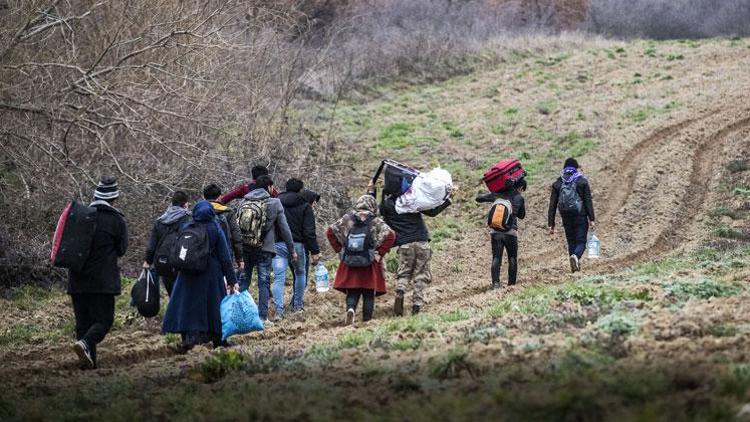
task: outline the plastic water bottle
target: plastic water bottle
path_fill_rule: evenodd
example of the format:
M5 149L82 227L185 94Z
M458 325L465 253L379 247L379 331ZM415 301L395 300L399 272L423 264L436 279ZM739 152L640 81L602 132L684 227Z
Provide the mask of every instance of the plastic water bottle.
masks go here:
M594 232L590 238L587 243L587 254L589 258L600 258L600 241L595 232Z
M322 293L326 292L330 289L329 278L329 272L325 267L322 262L319 262L315 268L315 281L316 291Z

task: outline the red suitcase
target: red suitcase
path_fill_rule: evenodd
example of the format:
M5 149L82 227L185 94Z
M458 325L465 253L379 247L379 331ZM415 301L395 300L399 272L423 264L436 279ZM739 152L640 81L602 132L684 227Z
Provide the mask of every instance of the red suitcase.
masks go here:
M526 172L523 168L519 160L513 159L507 159L499 162L494 165L488 170L484 174L483 180L490 192L498 192L510 189L522 178L526 176Z

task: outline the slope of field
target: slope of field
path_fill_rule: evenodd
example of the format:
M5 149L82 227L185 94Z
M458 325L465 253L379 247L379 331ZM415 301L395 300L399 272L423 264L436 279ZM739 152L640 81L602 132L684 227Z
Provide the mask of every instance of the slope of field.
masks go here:
M200 349L179 357L171 350L176 338L158 335L158 321L145 322L127 309L127 297L120 297L115 329L100 348L100 370L80 373L70 352L71 316L67 298L58 291L20 290L1 302L4 312L0 319L0 373L8 392L0 398L0 414L4 419L85 417L125 419L183 416L193 419L313 419L347 418L470 419L479 417L595 420L607 417L656 419L667 414L678 418L723 419L738 413L750 387L748 293L746 283L750 275L750 162L749 39L718 39L701 41L560 43L550 39L548 47L509 50L505 64L434 85L377 87L359 102L344 102L317 114L315 103L304 106L315 134L345 138L350 150L335 152L343 165L352 167L354 183L364 184L381 157L395 158L423 168L440 165L452 171L459 189L452 209L430 222L434 247L433 280L424 315L399 319L391 316L392 293L377 299L376 321L342 328L343 295L308 293L305 313L253 334L234 339L239 346L226 353ZM485 166L505 156L520 156L529 170L528 216L520 228L520 285L500 291L489 291L489 242L482 220L485 209L472 202ZM567 273L562 234L551 237L545 232L548 188L564 157L577 156L593 185L604 258L585 261L582 275ZM396 259L387 257L390 270Z

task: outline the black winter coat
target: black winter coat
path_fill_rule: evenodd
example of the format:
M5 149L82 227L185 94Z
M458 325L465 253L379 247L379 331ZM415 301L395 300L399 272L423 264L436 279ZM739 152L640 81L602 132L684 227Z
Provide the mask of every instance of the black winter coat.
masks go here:
M282 192L278 198L283 206L285 214L294 242L303 243L306 249L310 254L315 255L319 254L320 250L316 234L316 223L313 209L309 202L301 195L295 192ZM283 239L282 234L277 230L276 239Z
M429 232L423 219L422 214L432 217L435 217L452 204L449 199L436 208L418 213L408 213L400 214L396 212L396 200L391 196L385 196L381 202L380 207L380 212L386 223L396 234L395 246L400 246L415 242L426 242L430 241Z
M576 190L582 201L583 205L583 214L587 217L589 221L595 221L595 216L590 186L588 180L582 176L576 181ZM560 191L563 182L561 177L560 177L552 184L548 213L548 227L555 227L555 214L557 210Z
M97 209L97 223L90 254L81 272L69 271L69 277L68 294L92 293L117 295L121 293L121 280L120 269L118 265L118 258L123 256L127 250L128 242L127 224L122 213L118 210L106 204L102 201L96 201L92 206Z
M525 205L525 201L523 197L519 192L515 190L511 192L501 192L497 193L487 192L478 194L475 200L480 203L491 203L500 198L510 201L512 208L512 213L510 225L510 230L518 230L518 219L524 219L526 214Z
M191 219L190 215L187 214L180 219L170 224L166 224L158 220L153 225L149 242L145 254L145 262L152 266L155 258L156 250L164 237L171 232L176 231L184 224L188 223Z

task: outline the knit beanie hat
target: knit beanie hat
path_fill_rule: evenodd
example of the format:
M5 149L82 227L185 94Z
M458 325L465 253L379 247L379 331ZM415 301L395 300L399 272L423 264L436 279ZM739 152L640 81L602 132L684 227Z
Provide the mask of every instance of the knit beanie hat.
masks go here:
M580 167L576 159L572 158L568 158L565 160L564 167L572 167L577 169Z
M105 200L109 201L119 197L119 191L116 176L102 176L98 184L94 194L94 198L98 200Z

